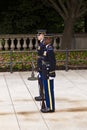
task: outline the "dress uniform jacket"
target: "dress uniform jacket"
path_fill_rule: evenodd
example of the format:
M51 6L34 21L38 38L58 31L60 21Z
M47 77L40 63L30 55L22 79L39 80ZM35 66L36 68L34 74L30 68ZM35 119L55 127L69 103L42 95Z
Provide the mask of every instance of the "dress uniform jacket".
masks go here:
M46 45L44 50L42 63L43 68L42 66L42 71L44 79L48 79L50 77L55 77L55 70L56 62L54 53L53 48L51 44L47 45Z
M55 106L54 91L54 84L55 70L56 62L54 53L53 48L51 44L47 44L49 45L46 45L44 50L42 64L42 69L43 83L45 94L46 103L47 111L55 111Z

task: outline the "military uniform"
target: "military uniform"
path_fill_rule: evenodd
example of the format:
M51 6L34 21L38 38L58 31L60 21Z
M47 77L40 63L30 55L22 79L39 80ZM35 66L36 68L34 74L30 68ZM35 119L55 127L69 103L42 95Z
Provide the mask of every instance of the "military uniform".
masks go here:
M55 70L56 62L54 53L53 48L51 44L47 44L45 47L43 55L42 65L42 69L43 83L45 93L46 103L46 108L45 109L41 109L41 112L45 112L43 113L50 112L54 112L55 110L55 105L54 90L54 84Z
M39 91L39 93L40 95L36 97L35 98L36 101L41 101L42 99L42 95L44 94L43 91L43 85L42 72L42 58L44 50L44 39L43 39L40 41L39 42L37 50L37 56L38 54L37 63L38 79ZM45 33L45 30L38 30L38 35L40 35L40 33Z

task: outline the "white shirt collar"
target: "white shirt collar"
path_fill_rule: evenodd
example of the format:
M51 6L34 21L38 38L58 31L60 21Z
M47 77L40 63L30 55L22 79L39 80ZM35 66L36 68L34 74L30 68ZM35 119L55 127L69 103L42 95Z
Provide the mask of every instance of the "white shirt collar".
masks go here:
M44 39L40 40L40 42L44 41L42 40Z
M46 46L46 49L49 45L48 43Z

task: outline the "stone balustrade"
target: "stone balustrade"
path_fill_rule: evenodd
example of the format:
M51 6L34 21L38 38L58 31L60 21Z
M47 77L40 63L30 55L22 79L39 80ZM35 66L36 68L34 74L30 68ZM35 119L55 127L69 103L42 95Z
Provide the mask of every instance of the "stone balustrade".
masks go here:
M16 35L18 34L12 35L14 34L10 34L8 35L0 35L0 50L11 50L9 49L16 50L27 50L25 49L33 50L37 48L38 44L37 36L34 34L29 35L31 34L28 35L24 34L20 34ZM54 35L53 42L54 49L60 48L59 47L61 44L61 35Z
M10 49L15 50L27 50L25 49L33 50L37 48L38 44L38 42L36 34L28 34L30 35L26 34L28 35L24 34L10 34L6 35L0 35L0 50L12 50ZM87 34L75 34L72 41L71 49L87 49ZM53 40L53 45L55 50L61 48L62 38L62 34L55 34Z

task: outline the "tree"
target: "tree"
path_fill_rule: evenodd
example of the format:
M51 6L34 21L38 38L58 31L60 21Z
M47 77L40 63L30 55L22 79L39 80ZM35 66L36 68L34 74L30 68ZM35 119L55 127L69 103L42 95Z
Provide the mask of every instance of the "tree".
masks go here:
M66 48L70 49L71 47L73 32L73 28L75 23L77 19L81 17L82 15L86 13L87 9L87 1L85 0L45 0L48 1L57 12L62 17L64 21L64 28L62 40L62 49L66 49Z
M61 18L53 8L49 6L50 7L43 5L45 4L38 4L42 1L40 0L8 0L9 1L3 0L3 1L1 0L0 9L1 9L0 14L0 34L19 34L23 33L27 34L32 33L37 33L37 29L47 29L48 33L57 33L57 32L61 33L63 31L63 27L64 27L62 18Z

